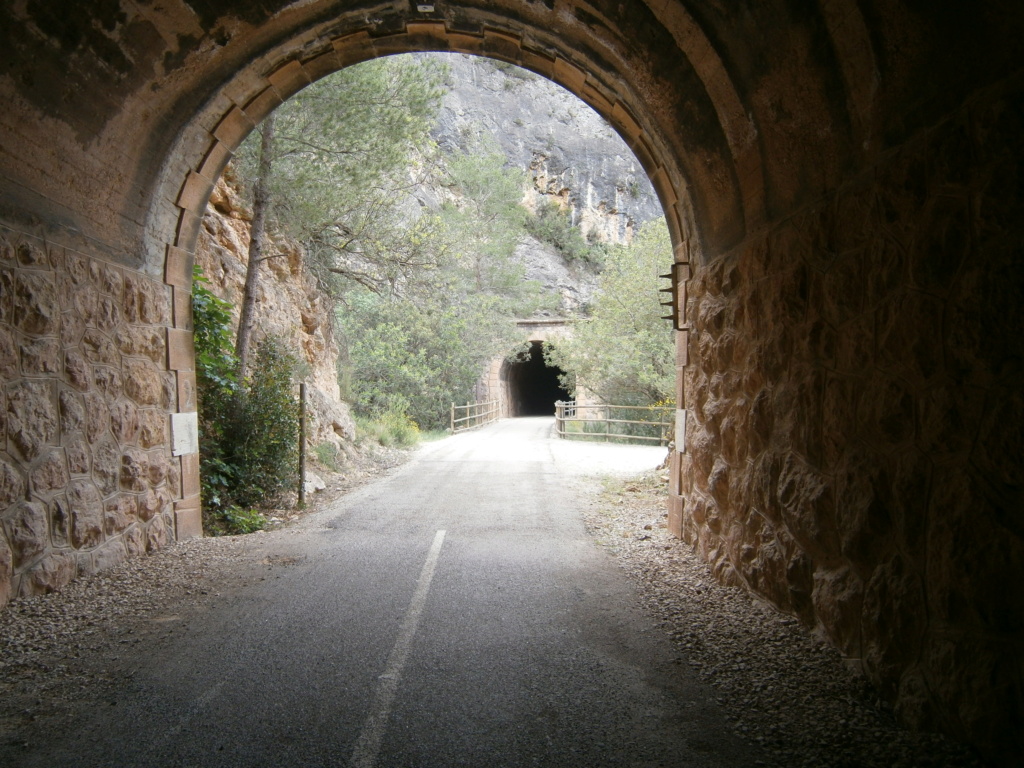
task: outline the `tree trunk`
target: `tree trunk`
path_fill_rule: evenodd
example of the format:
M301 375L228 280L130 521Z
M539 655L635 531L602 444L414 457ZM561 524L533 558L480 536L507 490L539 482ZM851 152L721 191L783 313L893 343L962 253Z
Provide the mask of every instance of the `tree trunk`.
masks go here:
M263 254L266 241L266 217L271 204L270 178L272 170L274 143L274 114L270 113L263 121L258 173L254 191L253 211L246 277L239 325L236 340L235 350L238 361L238 377L241 381L246 373L254 321L255 300L260 266L264 258Z

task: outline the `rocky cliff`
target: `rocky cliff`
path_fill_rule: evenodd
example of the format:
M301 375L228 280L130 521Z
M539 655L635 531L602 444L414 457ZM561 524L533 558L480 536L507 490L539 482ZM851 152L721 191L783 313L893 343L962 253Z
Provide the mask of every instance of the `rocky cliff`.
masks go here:
M478 136L490 133L504 152L512 167L526 169L530 185L524 191L523 205L533 212L546 200L557 204L589 239L607 243L628 243L638 228L663 213L650 181L627 145L598 114L562 87L518 67L478 57L456 54L443 57L450 68L451 89L444 99L433 138L447 151L465 151ZM567 264L553 247L527 235L517 247L517 256L526 266L528 279L539 281L546 291L560 295L559 315L579 312L592 297L596 286L596 274L582 265Z
M451 89L444 100L434 136L443 148L465 150L472 137L486 131L495 137L512 166L528 170L533 185L526 191L524 202L531 210L543 199L553 200L570 213L571 220L586 234L604 242L627 243L640 225L663 214L647 175L625 143L597 113L560 86L520 68L487 59L455 54L444 57L451 69Z
M274 257L267 260L262 267L256 306L256 323L259 335L271 334L282 340L304 369L310 415L309 442L314 445L331 441L340 446L354 437L354 425L347 405L341 401L336 369L339 351L331 323L332 308L328 299L318 291L313 280L302 268L303 251L297 244L279 239L273 241ZM196 250L196 259L211 284L211 290L234 305L234 319L236 328L245 280L251 213L241 201L229 172L218 182L205 215Z

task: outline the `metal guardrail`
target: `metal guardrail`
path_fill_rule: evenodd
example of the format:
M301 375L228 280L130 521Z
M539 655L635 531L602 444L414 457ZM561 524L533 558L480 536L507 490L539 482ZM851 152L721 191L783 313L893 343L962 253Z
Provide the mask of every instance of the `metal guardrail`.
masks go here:
M658 406L624 406L601 404L588 405L570 401L556 401L555 431L562 439L600 439L604 441L616 440L650 442L666 446L672 438L674 427L674 408ZM625 411L633 411L629 415L634 415L638 411L650 413L651 419L613 418L613 414L621 414ZM629 432L655 432L658 434L629 434Z
M500 412L499 400L469 403L465 405L451 404L451 415L450 430L452 434L487 424L497 420ZM461 416L456 415L460 413L466 414Z

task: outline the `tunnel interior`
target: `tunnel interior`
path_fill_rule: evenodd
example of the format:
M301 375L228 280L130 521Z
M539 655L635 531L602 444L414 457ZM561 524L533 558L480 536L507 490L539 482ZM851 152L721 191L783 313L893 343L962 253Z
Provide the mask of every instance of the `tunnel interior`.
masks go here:
M571 394L559 384L559 375L564 373L561 369L545 365L542 342L532 341L527 359L520 362L506 362L506 377L509 398L514 416L545 416L554 414L556 400L571 400Z
M1009 0L951 3L762 0L741 7L705 0L516 2L370 5L343 0L169 1L161 3L63 3L59 22L45 2L0 5L0 36L7 42L0 85L0 289L0 601L52 591L85 574L202 533L191 300L192 260L213 186L243 138L283 100L326 74L370 58L415 51L460 52L520 65L565 86L609 119L645 167L663 204L675 247L676 406L686 430L669 463L668 524L724 583L745 587L822 633L878 690L902 721L966 739L1003 765L1017 759L1024 744L1019 722L1024 689L1024 536L1021 525L1024 304L1024 197L1021 192L1024 3Z

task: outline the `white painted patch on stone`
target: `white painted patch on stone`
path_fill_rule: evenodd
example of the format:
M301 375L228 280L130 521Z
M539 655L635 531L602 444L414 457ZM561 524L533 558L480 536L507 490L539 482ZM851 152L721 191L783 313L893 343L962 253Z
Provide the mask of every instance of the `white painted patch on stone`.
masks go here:
M172 451L172 455L178 456L198 453L198 415L196 411L187 413L175 413L171 415Z

